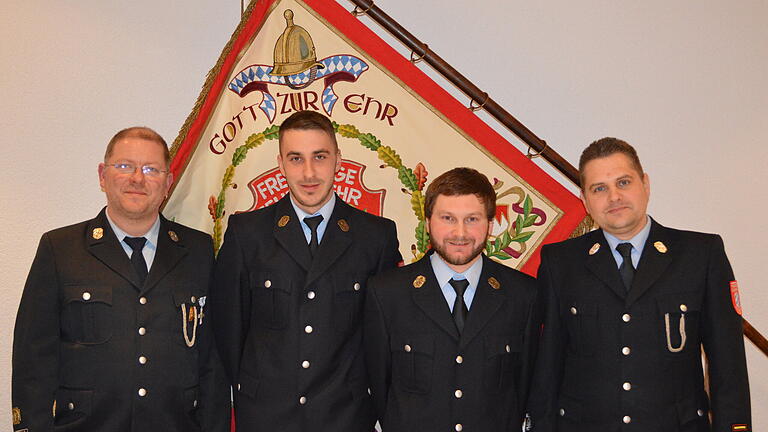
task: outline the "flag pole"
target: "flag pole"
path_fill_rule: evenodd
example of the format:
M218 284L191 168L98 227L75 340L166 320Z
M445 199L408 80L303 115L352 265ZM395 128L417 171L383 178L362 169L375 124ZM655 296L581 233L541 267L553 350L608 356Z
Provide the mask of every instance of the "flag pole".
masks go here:
M496 102L485 92L480 89L412 34L374 4L374 0L350 0L356 7L351 13L356 16L367 15L394 36L412 52L411 61L416 63L422 60L426 62L471 99L468 109L475 111L482 108L529 146L528 157L533 158L541 156L551 164L562 174L575 184L579 186L579 178L577 169L541 139Z

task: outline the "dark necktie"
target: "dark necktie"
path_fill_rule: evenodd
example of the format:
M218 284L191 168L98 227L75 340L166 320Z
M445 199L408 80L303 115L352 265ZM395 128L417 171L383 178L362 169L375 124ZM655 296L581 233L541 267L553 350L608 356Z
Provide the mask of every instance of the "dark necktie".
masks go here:
M318 248L319 242L317 228L323 219L323 215L318 215L311 217L307 217L303 219L304 223L310 228L311 232L311 237L309 245L310 254L313 258Z
M635 269L632 263L631 255L632 247L631 243L621 243L616 246L616 250L619 252L623 259L623 260L619 268L619 272L627 291L631 290L633 278L635 273Z
M463 297L465 291L469 284L467 279L459 280L451 279L449 282L456 293L456 298L454 302L452 314L457 328L460 334L462 333L467 318L468 310Z
M139 278L139 283L143 286L148 273L146 262L143 255L143 248L147 239L144 237L126 237L122 240L131 247L133 251L130 259L131 263Z

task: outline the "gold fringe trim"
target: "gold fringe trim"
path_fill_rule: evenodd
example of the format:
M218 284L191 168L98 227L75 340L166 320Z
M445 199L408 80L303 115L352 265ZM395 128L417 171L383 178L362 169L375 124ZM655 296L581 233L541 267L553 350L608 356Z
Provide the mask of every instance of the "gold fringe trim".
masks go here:
M216 63L213 67L207 74L204 84L191 112L180 129L179 133L170 150L171 156L174 157L182 143L186 138L192 124L198 116L201 108L211 89L215 78L217 74L221 69L226 58L230 54L234 42L238 39L241 32L250 18L253 7L260 2L251 0L239 24L221 53ZM194 148L187 162L188 163L195 150ZM182 170L182 174L186 167L186 163Z
M596 228L593 220L590 215L586 215L584 219L580 222L571 234L568 239L578 237L587 233L591 231Z

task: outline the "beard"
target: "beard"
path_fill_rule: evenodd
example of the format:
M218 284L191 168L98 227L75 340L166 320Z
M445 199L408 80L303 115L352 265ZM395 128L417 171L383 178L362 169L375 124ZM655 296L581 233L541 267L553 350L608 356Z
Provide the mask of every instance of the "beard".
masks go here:
M442 259L449 264L459 266L465 265L469 263L482 253L485 249L485 244L483 243L478 244L470 253L465 255L457 254L450 255L446 248L445 243L452 241L462 242L465 241L471 241L471 239L465 238L446 238L442 244L437 243L430 235L430 242L431 246Z

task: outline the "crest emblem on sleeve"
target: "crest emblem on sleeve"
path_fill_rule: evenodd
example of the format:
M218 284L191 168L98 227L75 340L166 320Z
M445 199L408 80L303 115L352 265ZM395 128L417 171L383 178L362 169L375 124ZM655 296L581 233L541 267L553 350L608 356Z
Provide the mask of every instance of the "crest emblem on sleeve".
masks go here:
M742 307L740 301L740 296L737 281L734 280L729 283L730 287L730 291L733 307L737 314L742 315Z

